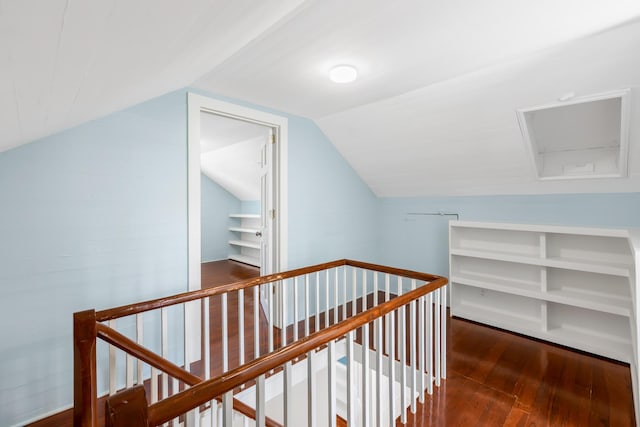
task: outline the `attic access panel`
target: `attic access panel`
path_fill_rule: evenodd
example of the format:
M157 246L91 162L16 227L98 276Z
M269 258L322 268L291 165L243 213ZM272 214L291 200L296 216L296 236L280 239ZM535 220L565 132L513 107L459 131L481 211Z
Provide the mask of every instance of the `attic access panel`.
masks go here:
M522 133L538 177L542 180L561 179L600 178L623 177L627 175L627 166L629 115L629 89L609 93L572 99L566 102L562 102L518 110L517 114Z

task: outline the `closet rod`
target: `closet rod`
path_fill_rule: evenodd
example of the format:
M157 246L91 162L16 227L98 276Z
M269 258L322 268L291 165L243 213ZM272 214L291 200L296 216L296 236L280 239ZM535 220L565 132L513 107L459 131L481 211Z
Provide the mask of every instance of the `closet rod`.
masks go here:
M439 212L409 212L405 214L408 215L429 216L455 216L457 221L458 219L459 221L459 214L457 213L449 213L441 211L437 211Z

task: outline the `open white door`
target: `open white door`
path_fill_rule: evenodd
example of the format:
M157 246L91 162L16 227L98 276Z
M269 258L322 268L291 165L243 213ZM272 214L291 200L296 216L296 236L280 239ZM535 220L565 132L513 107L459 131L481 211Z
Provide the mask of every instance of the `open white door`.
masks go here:
M275 230L275 222L274 174L273 168L274 164L274 148L277 143L277 137L274 128L269 128L267 137L261 151L261 157L260 161L261 171L261 248L260 255L261 275L267 275L275 272L275 255L273 250L274 246ZM280 312L279 299L279 287L276 285L266 285L261 287L261 304L270 324L279 326Z
M274 212L273 201L273 174L272 167L273 145L275 142L275 137L273 128L269 128L266 140L262 147L260 163L261 169L261 256L260 264L261 266L261 275L266 275L274 272L273 257L272 251L273 227Z

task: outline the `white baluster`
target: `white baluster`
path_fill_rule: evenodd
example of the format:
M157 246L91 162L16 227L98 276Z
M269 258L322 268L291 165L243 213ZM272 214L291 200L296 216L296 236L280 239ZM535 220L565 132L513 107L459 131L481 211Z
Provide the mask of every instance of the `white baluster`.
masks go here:
M383 363L383 348L382 344L383 334L383 330L382 326L383 322L382 318L375 319L375 333L377 346L376 347L376 401L376 426L381 427L382 423L382 409L386 402L383 402L382 395L382 385Z
M134 382L134 359L132 355L126 354L126 387L129 388L133 386Z
M137 313L136 316L136 342L141 345L144 345L143 340L143 313ZM142 385L144 381L144 377L143 364L142 360L137 359L137 363L136 374L137 374L136 383L138 385Z
M310 331L309 328L309 317L310 313L309 300L309 274L305 275L305 279L304 296L305 300L304 309L305 307L304 314L304 318L305 336L308 336Z
M290 361L285 364L283 379L284 399L284 426L289 427L294 426L295 422L293 416L294 407L293 401L294 397L292 393L292 365Z
M440 368L441 356L441 338L440 334L441 312L440 314L441 306L440 289L435 289L434 304L435 314L434 318L435 322L434 330L435 336L434 340L435 346L435 368L434 366L435 382L436 386L440 386L441 380L441 372Z
M419 399L420 403L424 403L425 377L425 368L426 370L425 361L426 356L425 353L425 297L421 296L418 302L418 324L419 346Z
M330 272L329 270L325 270L325 313L324 324L326 329L329 325L329 320L330 314L329 316L330 303L329 305L330 299Z
M362 311L366 311L368 308L368 291L367 274L367 270L363 269L362 270Z
M243 365L245 361L245 346L244 323L244 289L240 289L238 292L238 316L239 350L239 364Z
M411 376L411 412L415 413L417 408L416 407L417 403L416 399L417 389L417 383L416 372L417 368L416 339L416 300L412 300L410 304L410 354ZM416 290L416 279L411 279L411 290Z
M370 381L369 368L370 364L369 360L369 325L365 324L362 328L362 391L361 395L362 401L362 426L370 426L369 406L370 394Z
M377 270L372 272L373 276L373 307L377 307L379 303L378 299L378 274ZM380 346L380 342L378 340L377 334L374 334L374 342L373 344L375 349L376 349Z
M354 346L353 347L354 331L349 331L346 336L347 362L347 424L350 426L356 426L355 409L356 409L355 392Z
M158 402L159 395L158 392L159 385L158 382L158 371L155 367L151 367L151 402L152 404Z
M314 331L316 332L320 330L320 287L319 272L316 272L315 277L315 313L314 311L315 319L315 327Z
M333 305L334 313L334 318L333 322L334 324L338 323L338 318L339 298L338 294L339 288L339 268L335 268L334 270L335 274L334 281L334 307Z
M298 339L298 321L299 317L298 308L298 277L294 277L293 288L293 340L295 343Z
M315 427L317 424L317 407L316 409L317 402L315 394L316 388L316 381L314 365L314 352L313 350L307 353L307 392L308 414L308 427Z
M433 292L430 292L427 296L426 325L427 336L426 337L427 349L426 356L427 354L427 359L426 363L427 367L427 376L428 382L427 387L427 391L430 396L433 392L433 321Z
M369 348L369 324L367 323L361 327L362 337L362 401L362 425L366 426L370 425L369 407L370 395L370 377L369 373L370 369ZM368 296L367 291L367 270L362 269L362 311L366 311L368 306L367 300Z
M114 345L109 345L108 349L109 357L109 395L114 395L117 391L117 349ZM108 320L108 326L113 329L116 329L116 319Z
M389 426L395 426L395 371L396 367L395 358L395 318L396 310L387 315L387 324L389 325L388 332L388 338L389 346L388 344L389 384Z
M221 296L221 310L222 332L222 370L225 374L228 370L228 318L227 305L228 293L222 293Z
M407 351L406 345L407 341L406 322L406 313L405 306L399 308L400 315L399 320L398 344L400 353L401 381L401 407L400 405L401 413L401 421L404 425L406 423L407 415L406 405L407 399L406 386L407 388L407 372L406 368L407 364ZM402 278L398 276L398 296L403 294Z
M328 353L327 351L328 359L328 405L329 427L336 427L337 408L336 405L336 383L337 379L336 372L336 363L337 363L335 351L335 343L332 339L328 344Z
M256 427L264 427L266 418L265 413L265 377L264 375L260 375L257 380L256 389Z
M342 273L343 278L342 282L343 302L342 304L343 318L344 321L347 317L347 265L343 265L342 269L343 275Z
M202 305L203 313L203 321L204 349L203 347L204 359L203 363L204 369L204 379L209 379L211 375L211 368L210 364L211 360L211 350L210 341L211 337L210 324L210 296L202 299L203 303Z
M373 271L373 305L374 307L378 305L379 304L378 297L378 272Z
M351 316L354 316L357 312L357 272L355 267L352 267L352 307Z
M442 298L441 309L441 339L442 343L441 352L442 353L441 360L441 371L440 375L442 378L446 378L446 356L447 350L446 346L447 340L447 331L446 327L447 321L447 286L442 288L441 294Z
M392 341L390 339L390 325L387 320L385 323L386 330L385 328L386 343L385 350L388 355L390 352L390 346L392 345ZM387 273L385 273L385 302L390 300L390 275Z
M162 307L161 310L161 354L164 359L168 359L168 350L169 346L168 343L168 317L167 308ZM168 397L168 374L163 372L161 375L161 388L162 393L160 395L162 399Z
M272 352L274 348L273 335L273 322L274 318L273 307L273 283L269 282L267 285L267 290L268 294L267 298L268 312L268 323L267 327L268 335L268 351Z
M288 311L287 302L287 292L286 285L287 281L286 279L281 282L280 295L281 320L282 324L281 331L281 345L282 347L286 346L287 340L287 309Z
M226 427L233 427L233 393L234 392L230 391L223 394L223 425Z
M254 286L253 288L254 312L253 310L254 330L254 359L258 358L260 354L260 299L259 290L260 286Z

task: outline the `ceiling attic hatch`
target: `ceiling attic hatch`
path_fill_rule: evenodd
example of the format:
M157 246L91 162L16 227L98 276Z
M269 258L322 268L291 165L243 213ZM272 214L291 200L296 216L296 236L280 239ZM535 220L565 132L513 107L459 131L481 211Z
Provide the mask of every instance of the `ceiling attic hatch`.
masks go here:
M521 109L517 111L520 127L538 178L542 180L626 177L627 167L630 89L609 93L570 99L570 100L542 106Z

